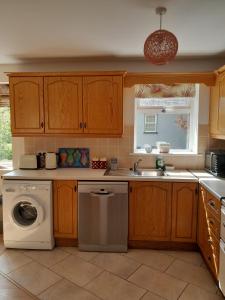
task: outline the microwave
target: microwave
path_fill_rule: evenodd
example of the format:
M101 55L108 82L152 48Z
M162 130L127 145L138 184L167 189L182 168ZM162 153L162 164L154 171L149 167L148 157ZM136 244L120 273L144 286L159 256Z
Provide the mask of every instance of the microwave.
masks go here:
M217 150L213 151L210 151L206 152L205 157L205 169L211 173L216 176L223 177L225 177L225 150Z

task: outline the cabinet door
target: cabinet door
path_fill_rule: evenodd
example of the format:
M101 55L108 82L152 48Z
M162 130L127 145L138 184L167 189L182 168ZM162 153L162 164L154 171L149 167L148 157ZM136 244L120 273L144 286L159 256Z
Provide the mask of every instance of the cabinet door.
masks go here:
M197 204L198 196L197 187L197 183L184 183L173 183L172 211L172 241L191 242L196 242L196 235L197 213Z
M67 180L63 181L59 181L54 181L54 199L53 204L54 202L54 236L62 238L70 238L77 239L77 181L71 181Z
M15 134L43 133L44 129L43 98L43 77L10 77L10 93L11 121L12 133Z
M45 133L66 133L70 134L75 133L79 133L83 132L82 125L81 126L82 118L82 77L45 77L44 80L44 89L45 111Z
M218 134L218 122L219 104L219 85L218 80L216 84L214 87L211 87L210 107L210 134Z
M207 238L207 214L205 206L206 201L207 197L207 193L205 189L204 188L200 186L199 195L198 215L198 224L197 237L198 245L203 253L207 252L206 251L207 245L208 236Z
M171 230L171 203L172 185L171 183L153 182L131 182L130 185L129 212L129 240L143 240L141 241L149 240L147 241L161 240L166 241L170 240Z
M122 134L123 126L123 76L90 76L88 77L84 77L83 93L84 93L83 99L84 107L84 132L89 133L97 134L120 135Z
M225 74L222 74L219 79L219 102L218 119L218 130L220 135L225 135Z

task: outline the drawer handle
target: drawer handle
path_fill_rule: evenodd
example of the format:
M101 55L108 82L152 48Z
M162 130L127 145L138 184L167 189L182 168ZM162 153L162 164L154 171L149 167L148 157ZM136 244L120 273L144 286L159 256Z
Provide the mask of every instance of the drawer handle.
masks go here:
M211 244L213 242L209 237L208 242L209 243Z
M211 199L208 203L208 205L212 208L217 212L218 212L218 208L217 210L216 205L214 201L212 200Z
M215 224L213 220L211 219L210 218L209 222L212 226L213 225Z

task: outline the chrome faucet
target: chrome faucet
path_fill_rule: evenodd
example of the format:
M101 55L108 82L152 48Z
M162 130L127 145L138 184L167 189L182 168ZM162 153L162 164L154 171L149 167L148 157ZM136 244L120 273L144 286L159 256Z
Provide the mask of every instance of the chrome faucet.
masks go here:
M136 173L138 172L139 163L143 160L142 159L138 159L134 164L133 170L135 174Z

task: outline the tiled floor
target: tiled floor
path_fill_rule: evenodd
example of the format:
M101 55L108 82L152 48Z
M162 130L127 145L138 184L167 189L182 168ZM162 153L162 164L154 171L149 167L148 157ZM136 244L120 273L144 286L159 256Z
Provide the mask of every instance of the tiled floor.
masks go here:
M0 243L0 300L29 300L33 299L52 300L134 300L138 299L147 300L171 300L175 299L186 300L219 300L224 299L216 286L199 253L193 252L171 251L131 250L125 254L103 253L94 253L80 252L75 248L57 248L52 251L12 250L5 250L1 241Z

